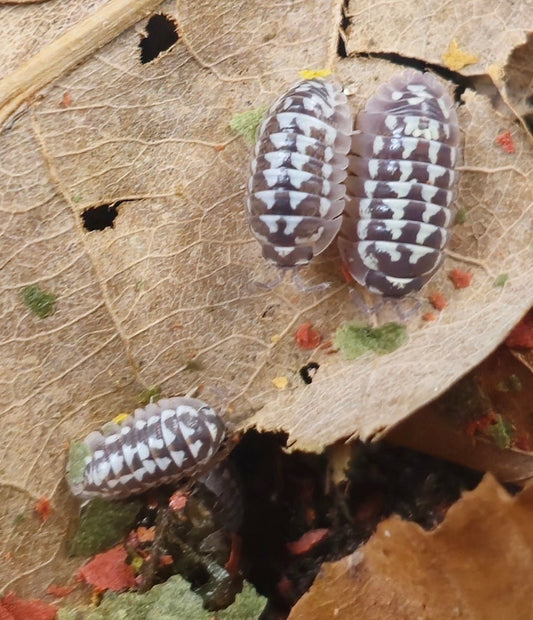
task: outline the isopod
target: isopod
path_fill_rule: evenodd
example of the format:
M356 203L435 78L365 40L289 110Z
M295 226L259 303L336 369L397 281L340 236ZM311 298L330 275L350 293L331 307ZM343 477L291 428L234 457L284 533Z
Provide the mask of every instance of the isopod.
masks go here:
M83 442L71 444L67 477L72 493L83 499L99 496L113 499L117 499L140 493L150 488L176 481L188 476L193 477L203 474L218 461L215 457L225 437L226 429L224 422L214 409L201 400L185 397L175 397L161 400L138 409L121 424L109 423L100 430L89 434Z
M347 175L348 153L351 141L352 121L347 99L338 84L321 78L299 81L273 103L259 129L248 189L247 206L251 231L262 246L263 258L281 268L297 267L307 264L333 241L341 225L341 215L344 209L346 191L344 181Z
M449 241L455 214L453 205L456 193L457 173L454 168L459 155L459 127L453 100L441 82L430 74L409 70L395 76L387 83L379 87L357 118L351 147L349 173L346 183L348 196L338 243L341 255L352 277L373 292L392 297L400 297L410 292L419 290L435 273L443 261L443 251Z

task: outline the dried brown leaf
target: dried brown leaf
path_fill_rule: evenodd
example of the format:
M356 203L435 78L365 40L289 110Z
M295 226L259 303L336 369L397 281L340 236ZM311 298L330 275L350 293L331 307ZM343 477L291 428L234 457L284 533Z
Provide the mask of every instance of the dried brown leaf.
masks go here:
M337 562L325 564L310 590L300 600L292 610L288 620L324 620L331 617L340 620L409 619L446 620L457 617L496 620L503 618L527 620L531 617L531 599L533 592L530 576L533 565L533 530L530 525L533 514L533 487L528 487L514 499L488 475L474 491L467 493L450 508L443 523L429 533L416 524L393 517L382 522L373 537L355 553Z

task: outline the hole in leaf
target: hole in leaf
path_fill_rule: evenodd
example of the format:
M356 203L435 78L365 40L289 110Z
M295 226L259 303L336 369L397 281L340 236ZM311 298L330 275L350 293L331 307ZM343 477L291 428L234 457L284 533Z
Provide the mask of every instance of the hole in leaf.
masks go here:
M319 368L319 364L315 362L311 362L300 368L299 373L301 377L305 384L311 384L313 380L314 375Z
M145 64L152 61L178 41L179 36L177 30L177 25L174 20L164 14L154 14L148 21L146 28L146 36L141 39L139 46L141 50L141 63Z
M103 230L108 227L113 227L115 218L118 214L118 207L122 202L116 202L114 203L101 205L89 208L82 212L82 216L84 227L87 231L99 230Z
M348 16L348 0L344 0L342 4L341 11L341 20L339 26L339 31L337 47L337 54L340 58L344 58L348 57L346 49L346 40L347 30L351 22L350 18Z

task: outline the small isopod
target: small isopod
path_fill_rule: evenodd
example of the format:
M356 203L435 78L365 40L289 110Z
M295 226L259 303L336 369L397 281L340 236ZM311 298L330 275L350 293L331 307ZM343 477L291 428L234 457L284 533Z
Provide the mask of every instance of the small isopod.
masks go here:
M430 74L409 70L395 76L380 87L357 118L351 149L348 179L346 183L348 196L338 243L341 255L352 277L373 292L393 297L400 297L410 292L419 290L435 273L443 261L443 251L449 241L455 214L453 205L456 194L457 173L454 169L459 153L460 134L454 103L443 84Z
M338 84L318 78L298 82L273 103L259 129L248 189L247 206L251 231L262 246L263 258L281 268L297 267L307 264L333 241L340 227L346 192L344 184L348 162L347 154L350 148L352 125L351 113L346 98Z
M225 437L226 429L224 422L214 409L201 400L185 397L174 397L160 400L138 409L121 424L110 423L99 431L89 434L83 442L72 444L67 472L67 477L73 494L83 499L99 496L113 499L117 499L140 493L150 488L179 480L187 476L194 477L205 473L217 460L215 456Z

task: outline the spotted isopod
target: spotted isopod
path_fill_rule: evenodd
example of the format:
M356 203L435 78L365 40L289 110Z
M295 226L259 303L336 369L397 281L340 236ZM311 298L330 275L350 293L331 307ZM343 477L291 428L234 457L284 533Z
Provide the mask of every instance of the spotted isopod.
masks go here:
M454 166L458 158L460 137L457 116L452 98L441 82L431 75L408 69L380 87L357 118L352 142L348 178L346 182L348 196L338 243L341 255L352 277L373 292L393 297L400 297L410 292L419 290L435 273L443 261L443 250L447 245L455 215L453 206L457 176Z
M317 78L298 82L273 103L259 129L248 189L247 206L251 231L262 246L263 257L278 267L285 268L305 265L331 243L339 231L345 200L345 181L352 126L351 114L346 97L337 83Z
M99 496L113 499L117 499L140 493L150 488L177 481L187 476L194 477L206 472L217 460L215 456L224 439L226 430L224 422L214 410L201 400L185 397L174 397L160 400L138 409L121 424L110 423L98 431L89 434L82 443L72 443L67 471L67 477L72 493L83 499Z

